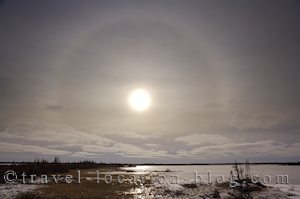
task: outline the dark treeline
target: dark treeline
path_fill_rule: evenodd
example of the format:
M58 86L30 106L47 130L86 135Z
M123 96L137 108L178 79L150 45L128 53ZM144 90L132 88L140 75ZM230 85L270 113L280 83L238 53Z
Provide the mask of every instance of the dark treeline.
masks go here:
M127 166L148 165L155 165L159 166L160 165L164 165L168 166L168 165L172 166L172 165L176 166L193 165L221 165L244 164L246 163L241 162L215 163L110 163L98 162L87 160L82 161L64 162L59 161L60 164L76 165L76 164L80 165L81 164L86 165L84 164L91 165L98 165L119 166ZM18 162L14 161L10 162L0 162L0 168L1 166L10 165L19 165L32 164L47 163L49 164L58 163L56 157L53 162L50 162L46 160L42 159L36 159L32 162L33 161L24 161ZM260 162L248 163L251 165L300 165L300 161L296 162Z
M35 175L39 176L45 174L50 174L65 173L71 170L89 169L93 168L102 167L120 167L125 165L123 164L115 164L97 163L93 161L87 161L89 160L74 162L61 162L58 157L55 157L53 161L51 162L50 162L46 160L37 158L32 162L11 162L7 164L5 163L1 165L0 166L0 183L4 183L4 179L3 177L5 173L6 172L10 170L14 171L17 174L18 178L22 178L22 174L24 173L28 176L31 175ZM132 165L127 165L130 166Z

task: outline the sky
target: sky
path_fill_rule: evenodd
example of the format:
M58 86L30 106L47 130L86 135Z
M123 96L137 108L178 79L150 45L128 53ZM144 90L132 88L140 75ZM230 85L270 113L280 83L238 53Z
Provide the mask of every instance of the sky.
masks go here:
M86 1L57 0L33 1L11 0L0 2L0 161L23 161L32 160L36 157L48 159L58 156L64 161L91 160L107 162L154 163L208 163L244 161L248 158L253 162L300 161L300 65L300 2L295 0L278 1L196 0L181 1L177 0L149 1L142 0ZM128 106L128 95L137 88L143 88L151 95L152 103L148 110L138 113Z

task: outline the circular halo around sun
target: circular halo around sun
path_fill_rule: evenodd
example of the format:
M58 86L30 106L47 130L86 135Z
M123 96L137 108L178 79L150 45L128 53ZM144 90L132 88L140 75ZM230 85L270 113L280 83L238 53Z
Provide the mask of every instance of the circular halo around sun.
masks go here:
M131 108L136 111L141 112L146 110L150 107L151 103L151 97L149 93L146 90L142 89L139 88L131 92L129 96L128 102Z

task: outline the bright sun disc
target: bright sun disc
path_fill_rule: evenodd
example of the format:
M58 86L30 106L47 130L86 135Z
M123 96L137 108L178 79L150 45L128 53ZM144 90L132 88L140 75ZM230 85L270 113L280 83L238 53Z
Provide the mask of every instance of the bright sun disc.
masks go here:
M149 108L149 107L151 103L151 98L148 92L142 89L136 89L130 94L128 102L131 107L132 108L137 111L143 111Z

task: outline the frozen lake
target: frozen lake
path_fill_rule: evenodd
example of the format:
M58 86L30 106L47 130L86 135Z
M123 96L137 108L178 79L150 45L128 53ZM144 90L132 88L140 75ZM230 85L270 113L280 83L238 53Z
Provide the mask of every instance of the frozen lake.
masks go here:
M170 171L172 172L165 172L166 175L174 175L178 176L178 179L182 180L186 180L190 181L195 179L195 171L197 171L197 175L201 175L202 181L207 182L209 177L209 171L211 178L212 182L213 182L222 175L226 181L230 176L230 171L234 171L231 165L186 165L182 166L172 165L164 165L160 166L152 165L142 165L144 166L126 167L122 169L128 171L133 171L136 173L159 172ZM262 180L268 181L271 180L270 184L276 184L277 175L287 175L288 177L289 184L300 185L300 166L273 165L250 165L251 175L258 175L261 182Z

